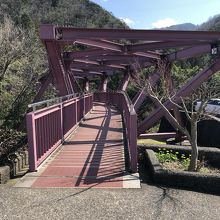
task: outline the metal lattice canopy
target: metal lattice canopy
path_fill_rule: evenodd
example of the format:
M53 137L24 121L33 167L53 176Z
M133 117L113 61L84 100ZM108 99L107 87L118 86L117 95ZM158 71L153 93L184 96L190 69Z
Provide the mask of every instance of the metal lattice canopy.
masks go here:
M52 74L56 86L61 94L68 94L75 90L73 81L77 78L91 78L110 75L118 73L125 73L132 69L135 62L138 62L142 68L154 65L158 61L164 59L168 62L198 56L206 53L210 53L213 44L218 45L220 38L220 32L196 31L145 30L109 29L88 29L82 28L64 27L52 25L41 25L40 32L41 39L45 44L47 51ZM72 49L75 45L84 49L79 50ZM167 53L165 49L176 49L171 53Z

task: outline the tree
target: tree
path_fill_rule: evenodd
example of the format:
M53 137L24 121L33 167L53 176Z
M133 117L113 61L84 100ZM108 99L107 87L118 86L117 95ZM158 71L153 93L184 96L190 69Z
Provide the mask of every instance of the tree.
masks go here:
M142 69L139 64L135 64L134 69L135 69L135 73L132 78L135 87L139 89L140 91L144 91L150 98L156 106L162 109L167 118L176 129L186 136L190 143L192 148L191 155L190 164L188 168L189 171L196 171L197 169L198 154L197 135L197 125L199 120L206 118L219 119L211 113L207 113L205 110L207 103L210 99L220 95L220 83L213 78L212 78L207 82L205 82L188 97L180 97L180 104L174 99L175 91L169 90L169 86L167 83L166 76L162 74L161 79L158 85L153 87L151 83L149 75L156 70L155 68L147 69ZM163 100L168 99L172 102L174 108L184 111L188 121L190 122L190 131L188 131L187 127L173 116L168 108L165 105ZM199 108L196 112L194 106L195 101L199 99L201 101ZM163 73L167 71L160 67L159 71ZM161 65L157 65L157 71L159 66Z
M0 100L1 104L0 113L0 117L1 125L7 126L11 128L16 128L19 124L23 117L27 109L27 105L31 102L37 90L39 85L38 80L41 76L47 69L46 56L43 50L43 46L39 46L39 40L36 35L34 30L25 30L15 25L9 16L3 15L3 20L0 26L0 51L1 55L0 60Z

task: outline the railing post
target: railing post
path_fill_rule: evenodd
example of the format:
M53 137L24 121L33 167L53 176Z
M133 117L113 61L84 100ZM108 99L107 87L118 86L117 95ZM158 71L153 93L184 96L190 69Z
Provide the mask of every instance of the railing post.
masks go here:
M86 103L85 100L86 98L84 92L83 95L83 117L81 118L84 118L86 113L86 109L85 104Z
M36 135L35 122L34 113L32 112L30 113L28 113L26 117L27 123L28 142L29 158L29 169L32 173L33 172L37 170L37 152L36 139Z
M130 119L129 121L130 125L129 137L130 155L131 164L130 164L132 172L137 172L137 116L134 110L134 109L131 109L130 115ZM133 108L133 106L131 107Z
M78 122L78 98L76 98L75 107L75 113L76 121L76 125Z
M61 143L65 142L64 141L64 125L63 120L64 122L63 117L64 119L63 112L63 103L61 100L60 107L60 115L61 129L60 127L61 131L60 129L61 135Z

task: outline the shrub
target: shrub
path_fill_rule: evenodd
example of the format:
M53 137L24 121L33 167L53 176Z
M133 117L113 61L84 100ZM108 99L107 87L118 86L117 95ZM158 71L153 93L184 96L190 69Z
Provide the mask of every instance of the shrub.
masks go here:
M23 150L27 147L26 144L27 140L26 135L25 133L19 132L15 130L9 129L0 129L0 163L1 165L5 163L10 155L17 151L19 151L18 152Z

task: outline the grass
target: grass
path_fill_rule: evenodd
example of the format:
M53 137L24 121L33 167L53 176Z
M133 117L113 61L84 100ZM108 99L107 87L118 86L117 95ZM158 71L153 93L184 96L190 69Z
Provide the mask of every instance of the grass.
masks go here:
M154 139L138 139L137 142L137 144L152 144L154 145L161 144L159 145L163 144L161 145L167 144L165 142L153 140Z

